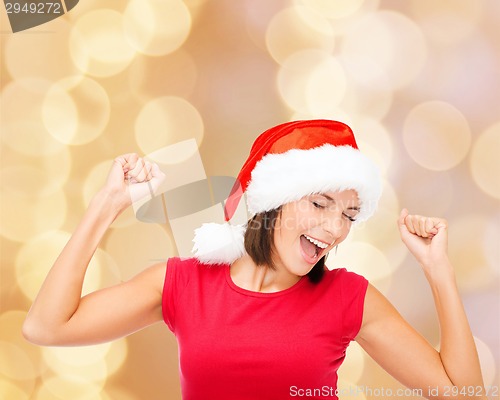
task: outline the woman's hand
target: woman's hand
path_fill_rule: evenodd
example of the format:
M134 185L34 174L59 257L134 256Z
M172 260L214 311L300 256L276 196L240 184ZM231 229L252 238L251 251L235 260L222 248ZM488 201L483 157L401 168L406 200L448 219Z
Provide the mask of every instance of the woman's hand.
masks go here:
M153 197L157 192L165 177L165 175L156 164L143 159L134 153L120 155L115 159L108 175L106 183L103 190L112 196L121 211L122 211L136 201L149 197Z
M419 215L409 215L408 210L403 209L398 220L398 226L402 240L412 254L421 265L427 273L430 269L444 263L449 263L447 251L447 221L441 218L421 216Z

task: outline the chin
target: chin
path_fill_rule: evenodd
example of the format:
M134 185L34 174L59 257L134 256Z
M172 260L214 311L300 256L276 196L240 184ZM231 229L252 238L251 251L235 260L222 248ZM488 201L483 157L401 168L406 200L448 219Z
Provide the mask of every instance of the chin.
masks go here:
M313 269L314 265L309 264L304 261L300 263L295 264L292 268L288 268L289 271L293 274L301 277L305 276Z

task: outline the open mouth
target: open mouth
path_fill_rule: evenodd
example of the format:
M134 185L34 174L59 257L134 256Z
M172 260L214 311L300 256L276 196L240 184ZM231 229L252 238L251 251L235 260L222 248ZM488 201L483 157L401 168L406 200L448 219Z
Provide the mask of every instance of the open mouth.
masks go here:
M326 243L313 238L307 235L301 235L300 240L302 249L305 254L312 260L317 260L324 249L325 249L330 245Z

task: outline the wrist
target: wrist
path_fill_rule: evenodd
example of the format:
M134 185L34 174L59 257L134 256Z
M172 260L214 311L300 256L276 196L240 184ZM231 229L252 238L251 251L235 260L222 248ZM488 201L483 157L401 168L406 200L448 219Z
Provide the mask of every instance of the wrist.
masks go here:
M89 210L92 210L100 215L100 216L110 220L110 223L120 215L128 206L127 202L117 193L115 193L106 188L103 188L93 197L89 205Z
M455 274L454 269L449 259L446 256L445 258L431 262L423 264L421 266L430 284L436 283L440 283L446 281L451 282L455 282Z

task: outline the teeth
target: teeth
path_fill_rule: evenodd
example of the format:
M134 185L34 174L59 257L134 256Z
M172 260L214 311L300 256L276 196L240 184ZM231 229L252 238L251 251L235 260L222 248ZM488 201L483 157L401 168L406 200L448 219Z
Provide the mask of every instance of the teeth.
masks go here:
M312 243L321 248L322 249L328 248L329 244L322 242L312 238L307 235L304 235L304 237Z

